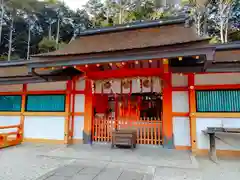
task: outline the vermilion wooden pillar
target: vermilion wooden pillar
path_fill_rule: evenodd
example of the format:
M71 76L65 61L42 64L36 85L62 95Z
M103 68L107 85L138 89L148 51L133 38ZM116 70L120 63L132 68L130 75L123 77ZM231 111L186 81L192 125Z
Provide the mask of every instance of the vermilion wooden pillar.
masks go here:
M72 80L71 80L67 82L67 89L66 94L65 109L66 114L65 118L64 131L64 144L68 145L70 141L70 126L69 128L70 122L70 115L71 99L72 84Z
M84 144L91 144L92 142L91 133L92 129L93 111L93 100L92 87L91 80L87 79L85 81L85 103L84 120L84 125L83 140Z
M172 111L172 78L171 73L169 70L168 64L168 60L166 58L163 63L164 69L164 74L163 93L163 114L162 118L163 124L163 144L165 148L173 149L174 148L173 133Z
M188 79L189 97L189 109L190 129L191 145L192 153L195 153L197 149L197 144L196 139L197 141L196 134L196 102L195 87L194 74L190 74L188 75Z

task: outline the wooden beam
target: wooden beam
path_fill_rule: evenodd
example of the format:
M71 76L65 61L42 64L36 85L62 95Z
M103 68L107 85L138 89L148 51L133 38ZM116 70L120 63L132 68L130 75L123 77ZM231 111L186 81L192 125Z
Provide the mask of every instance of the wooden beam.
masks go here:
M240 89L240 84L231 84L233 85L229 84L230 85L226 84L221 84L223 85L201 85L195 86L195 89L198 90L215 90L219 89L223 90L223 89L227 90L232 89Z
M103 71L87 72L86 75L89 79L93 79L95 80L100 79L117 78L131 77L142 76L161 76L162 72L163 74L163 69L159 68L153 68L135 69L131 69L123 68L125 69L109 70Z
M195 117L204 118L240 118L240 112L238 113L230 112L232 113L195 113Z

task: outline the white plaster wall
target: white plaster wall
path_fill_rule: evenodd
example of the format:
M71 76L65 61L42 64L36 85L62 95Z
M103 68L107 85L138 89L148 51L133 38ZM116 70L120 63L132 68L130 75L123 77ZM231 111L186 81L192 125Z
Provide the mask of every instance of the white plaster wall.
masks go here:
M0 88L0 92L21 92L23 89L23 85L22 84L19 84L15 85L1 85Z
M219 73L215 74L196 74L195 77L195 85L215 85L232 84L240 84L240 73L223 73L221 74Z
M197 145L199 149L209 149L209 136L205 135L202 131L207 129L207 127L217 127L236 128L240 128L240 118L198 118L196 119L197 137ZM216 139L216 148L222 150L240 150L240 144L239 137L240 139L240 134L228 134L224 133L226 134L217 134L217 138L218 137L223 140Z
M19 125L20 123L20 116L0 116L0 126L4 126ZM17 128L13 128L9 129L0 129L0 133L15 132L17 131Z
M186 91L173 91L172 94L172 111L175 112L189 112L189 105L188 92Z
M25 138L42 139L64 140L64 122L65 118L63 117L50 117L52 116L37 117L27 116L26 118L25 116L24 131L24 136Z
M76 90L85 90L85 79L79 79L76 83Z
M187 87L188 85L188 77L187 75L173 74L172 75L172 86L175 87Z
M44 83L28 84L27 86L27 90L30 91L42 91L47 90L45 91L56 90L66 90L66 81L62 81L60 82L50 82Z
M84 117L82 116L75 116L74 121L74 134L73 138L76 139L83 139L84 122Z
M84 112L85 106L85 95L81 94L77 94L75 97L75 107L74 111L77 112Z
M187 117L173 117L173 127L174 141L174 145L177 146L191 146L190 137L190 125L189 118Z

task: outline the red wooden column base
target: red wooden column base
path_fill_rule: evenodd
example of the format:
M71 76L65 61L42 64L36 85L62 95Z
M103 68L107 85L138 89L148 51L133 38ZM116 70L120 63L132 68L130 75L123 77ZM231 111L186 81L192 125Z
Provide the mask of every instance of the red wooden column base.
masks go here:
M92 87L91 80L87 79L85 81L85 103L84 120L84 125L83 140L84 144L91 144L92 142L92 137L91 133L92 129L93 109L93 100Z
M172 88L171 77L171 73L164 73L164 77L163 96L163 114L162 118L163 122L163 142L164 148L173 149L174 149L173 131L172 114Z

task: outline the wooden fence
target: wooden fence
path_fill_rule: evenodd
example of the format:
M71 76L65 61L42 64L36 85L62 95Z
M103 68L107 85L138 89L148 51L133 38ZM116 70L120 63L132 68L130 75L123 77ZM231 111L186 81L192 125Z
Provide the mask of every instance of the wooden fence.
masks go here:
M162 121L157 118L147 118L136 120L129 118L116 120L112 118L105 119L107 118L95 118L94 120L93 126L93 130L92 134L93 136L93 141L98 142L111 142L112 131L115 129L124 129L131 128L136 129L137 133L137 144L141 144L162 145Z
M13 125L9 126L0 126L0 130L6 130L8 131L12 129L18 129L10 132L0 132L0 148L3 148L16 145L21 143L22 141L22 134L21 130L20 125Z

